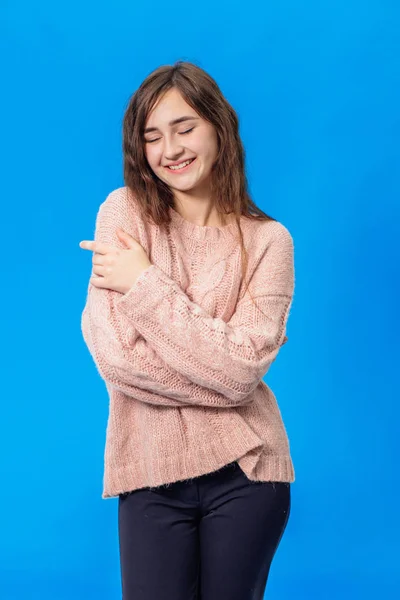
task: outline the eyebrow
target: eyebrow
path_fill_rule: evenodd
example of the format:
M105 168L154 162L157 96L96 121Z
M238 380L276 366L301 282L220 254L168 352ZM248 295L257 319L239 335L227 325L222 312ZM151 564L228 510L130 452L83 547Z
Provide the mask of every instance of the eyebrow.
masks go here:
M184 116L177 118L169 122L169 126L172 126L176 124L190 120L196 120L199 118L192 116ZM147 127L149 128L145 128L144 132L145 134L153 131L158 131L158 128L154 127Z

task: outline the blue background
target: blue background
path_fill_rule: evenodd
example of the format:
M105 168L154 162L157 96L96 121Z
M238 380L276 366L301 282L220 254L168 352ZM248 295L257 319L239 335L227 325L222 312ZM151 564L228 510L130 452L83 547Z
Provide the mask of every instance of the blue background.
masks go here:
M81 336L80 323L91 266L91 253L79 249L79 240L92 238L97 208L111 190L122 185L121 120L129 97L152 69L181 59L193 61L210 72L239 114L252 195L257 205L289 227L295 242L296 292L288 328L289 340L266 378L277 397L288 432L296 474L292 490L292 514L272 565L266 595L270 599L360 599L394 597L400 591L399 578L398 380L399 295L399 41L400 7L396 1L350 1L210 2L178 4L86 1L41 2L3 1L0 8L0 51L3 59L1 104L2 284L2 382L0 594L2 600L120 599L116 500L102 501L103 452L109 398Z

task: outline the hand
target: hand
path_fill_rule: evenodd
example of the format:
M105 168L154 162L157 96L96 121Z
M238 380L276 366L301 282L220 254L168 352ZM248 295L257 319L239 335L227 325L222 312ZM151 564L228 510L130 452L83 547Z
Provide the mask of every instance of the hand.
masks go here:
M92 259L93 265L93 272L98 276L91 276L90 281L95 287L110 289L124 294L127 293L141 273L145 270L152 264L142 246L132 236L117 227L117 233L118 237L127 247L127 249L122 249L105 243L85 240L78 243L81 248L95 251Z

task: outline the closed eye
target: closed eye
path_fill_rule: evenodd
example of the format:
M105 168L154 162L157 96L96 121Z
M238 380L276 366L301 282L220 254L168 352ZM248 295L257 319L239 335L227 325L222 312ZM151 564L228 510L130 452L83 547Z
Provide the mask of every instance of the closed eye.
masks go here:
M193 132L194 127L191 128L182 132L178 132L180 136L181 135L184 135L190 133L192 130ZM151 140L145 140L147 144L148 143L152 143L157 141L161 138L155 138Z
M194 128L194 127L191 128L185 131L181 132L178 133L181 135L182 135L190 133Z

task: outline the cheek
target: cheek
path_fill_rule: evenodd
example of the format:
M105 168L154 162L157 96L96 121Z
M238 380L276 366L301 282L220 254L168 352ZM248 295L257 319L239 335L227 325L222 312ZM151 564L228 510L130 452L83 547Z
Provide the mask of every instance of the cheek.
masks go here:
M157 150L153 148L150 148L146 149L145 154L147 160L149 164L151 169L154 170L157 168L159 162Z
M208 161L214 161L217 154L217 140L216 136L213 132L209 132L207 136L203 136L196 141L196 145L193 149L204 156Z
M204 156L205 156L208 163L213 163L215 160L217 153L217 146L211 141L209 141L207 145L204 146L203 150Z

